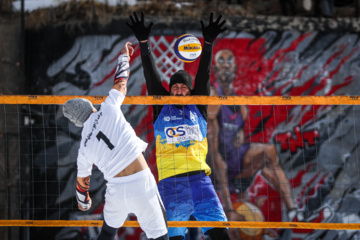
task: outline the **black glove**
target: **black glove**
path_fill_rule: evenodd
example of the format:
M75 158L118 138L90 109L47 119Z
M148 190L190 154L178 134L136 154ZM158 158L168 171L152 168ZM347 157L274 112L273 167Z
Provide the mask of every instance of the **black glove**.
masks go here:
M213 42L217 37L219 34L227 30L227 28L222 28L222 27L226 22L226 20L224 20L219 24L220 21L222 17L222 15L219 15L219 16L215 22L213 20L213 12L211 12L209 21L209 25L205 27L204 23L202 20L200 21L202 29L202 32L204 39L205 42L213 43Z
M144 40L148 40L149 35L151 31L153 24L151 21L147 28L146 26L145 28L144 19L144 14L145 13L141 12L141 19L140 21L136 12L133 13L134 17L130 15L130 18L132 25L127 22L126 21L126 25L130 27L134 33L139 42Z

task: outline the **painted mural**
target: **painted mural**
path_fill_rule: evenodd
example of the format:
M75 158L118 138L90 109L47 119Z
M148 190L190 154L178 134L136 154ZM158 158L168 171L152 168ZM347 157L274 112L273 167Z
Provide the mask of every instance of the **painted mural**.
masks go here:
M250 220L271 221L359 223L360 195L358 157L360 129L356 126L360 108L356 106L341 105L337 106L289 106L253 106L235 105L209 108L214 117L209 120L209 133L219 141L215 148L210 142L208 160L213 168L212 178L221 198L225 203L224 188L230 191L232 204L237 211L228 219L242 221ZM282 28L278 30L267 29L268 23L264 18L255 29L249 30L241 25L236 25L214 42L211 84L213 96L305 96L360 95L360 42L358 33L335 26L336 31L317 30L301 27L314 20L302 23L297 27ZM146 95L146 88L138 45L136 40L127 29L123 21L119 21L104 29L94 30L88 27L80 33L63 33L57 28L27 33L28 64L27 73L30 94L75 95L106 95L112 86L117 57L123 44L127 41L133 42L135 53L131 61L131 75L128 86L128 95ZM75 189L76 177L76 161L81 129L72 125L63 117L60 106L35 106L29 111L41 120L32 137L34 144L32 151L34 168L39 169L34 176L34 183L46 177L47 182L33 188L33 195L46 195L47 210L32 211L30 215L33 219L101 219L106 181L95 167L91 179L90 194L93 200L93 208L86 215L76 209ZM166 87L171 74L180 69L185 69L194 77L199 62L185 63L178 60L172 52L172 47L177 36L186 33L194 34L202 41L200 26L194 23L182 25L182 30L170 24L154 30L150 40L152 50ZM360 239L360 231L292 230L268 229L245 229L231 233L246 239L340 239ZM150 144L145 155L153 173L157 177L151 105L122 106L123 112L140 137ZM50 230L38 228L31 230L31 239L94 239L101 230L97 228L66 228ZM142 230L135 228L121 228L116 239L143 239ZM222 169L214 169L223 162L228 181L225 185L218 180ZM189 230L188 239L207 239L196 230ZM45 203L39 197L39 201L29 200L30 209L37 209ZM42 111L54 112L55 120L44 118ZM46 141L35 141L42 138L44 134L48 136ZM212 157L217 150L219 158ZM50 174L48 169L57 169ZM135 215L128 219L136 219Z

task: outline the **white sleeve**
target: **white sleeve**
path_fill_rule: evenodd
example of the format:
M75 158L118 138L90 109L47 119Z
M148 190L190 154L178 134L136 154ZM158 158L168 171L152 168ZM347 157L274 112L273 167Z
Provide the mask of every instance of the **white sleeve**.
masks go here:
M127 55L123 54L118 57L118 64L116 69L114 78L114 82L116 82L119 80L125 80L127 81L129 77L130 71L129 59Z
M123 101L124 101L125 97L121 92L115 89L111 89L108 96L105 101L105 103L111 105L115 105L119 106L122 105Z
M91 175L93 166L93 164L89 162L89 159L85 157L85 155L82 147L80 147L78 152L77 165L77 176L80 177L86 177L90 175Z

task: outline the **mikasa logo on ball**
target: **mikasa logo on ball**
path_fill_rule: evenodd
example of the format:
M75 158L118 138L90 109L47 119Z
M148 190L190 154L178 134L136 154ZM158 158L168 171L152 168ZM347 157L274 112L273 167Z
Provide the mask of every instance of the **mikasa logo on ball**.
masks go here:
M192 62L196 60L201 54L202 50L202 47L200 41L194 36L190 34L186 34L177 38L174 45L174 52L178 58L179 59L184 62Z
M201 46L197 45L193 46L195 45L185 45L187 46L183 46L182 50L185 51L199 50L200 49L201 51Z

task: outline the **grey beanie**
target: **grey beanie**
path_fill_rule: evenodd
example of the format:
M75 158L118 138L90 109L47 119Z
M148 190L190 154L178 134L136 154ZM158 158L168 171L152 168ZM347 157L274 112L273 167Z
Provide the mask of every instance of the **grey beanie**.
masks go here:
M65 117L66 117L78 127L83 127L83 124L87 119L93 111L93 107L92 103L88 100L83 98L75 98L69 100L64 104L63 109L63 113Z

